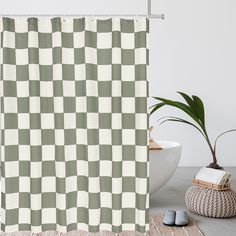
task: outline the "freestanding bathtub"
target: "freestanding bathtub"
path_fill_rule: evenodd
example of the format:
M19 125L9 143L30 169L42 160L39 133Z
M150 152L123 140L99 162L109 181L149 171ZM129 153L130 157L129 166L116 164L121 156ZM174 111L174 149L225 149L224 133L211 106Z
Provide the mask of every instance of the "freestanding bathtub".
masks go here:
M174 173L178 165L180 159L182 146L179 143L170 141L163 141L153 140L157 143L164 149L160 150L149 150L150 173L149 188L150 194L154 192L163 186L170 178Z

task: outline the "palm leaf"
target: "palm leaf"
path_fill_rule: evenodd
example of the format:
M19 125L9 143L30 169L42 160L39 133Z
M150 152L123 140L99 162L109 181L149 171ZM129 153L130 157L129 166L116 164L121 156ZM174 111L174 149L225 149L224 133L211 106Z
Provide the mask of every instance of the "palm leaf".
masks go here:
M201 99L197 96L192 96L193 98L193 100L195 104L196 108L199 118L205 128L205 116L204 105Z
M195 116L199 118L199 116L197 110L196 105L193 99L188 95L182 92L176 92L182 96L189 106L194 114L195 114Z
M195 104L192 98L188 95L182 92L178 92L180 91L176 92L181 95L190 107L194 110L195 108Z
M154 107L155 106L157 105L155 104L151 106L147 109L150 109Z
M150 107L150 108L154 107L150 113L150 115L160 108L164 106L166 104L163 102L156 104Z
M177 117L167 116L167 118L163 117L164 118L159 118L161 119L165 118L166 119L159 124L161 125L166 122L175 122L184 123L189 125L195 128L205 137L205 135L199 127L192 123L184 119L179 118Z
M177 108L181 110L191 117L199 126L202 126L201 121L200 123L198 118L199 117L197 117L189 106L181 102L169 100L170 99L166 99L159 97L154 97L154 99L164 102L166 106L167 105L172 106Z

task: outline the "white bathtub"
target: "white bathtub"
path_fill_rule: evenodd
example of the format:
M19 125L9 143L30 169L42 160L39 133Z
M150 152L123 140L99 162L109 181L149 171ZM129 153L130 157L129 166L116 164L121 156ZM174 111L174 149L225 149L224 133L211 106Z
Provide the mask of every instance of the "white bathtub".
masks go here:
M149 150L150 172L149 190L151 194L163 186L170 178L174 173L178 165L180 159L182 146L179 143L170 141L163 141L153 140L157 143L164 149L162 150Z

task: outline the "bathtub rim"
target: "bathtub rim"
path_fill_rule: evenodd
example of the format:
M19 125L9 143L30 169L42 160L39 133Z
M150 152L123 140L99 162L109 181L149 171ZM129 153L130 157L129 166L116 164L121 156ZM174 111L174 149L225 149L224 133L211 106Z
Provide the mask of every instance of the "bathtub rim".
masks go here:
M175 141L165 140L161 140L153 139L154 141L155 142L161 146L163 148L159 150L148 149L150 150L148 151L160 151L173 149L178 148L182 148L182 144L179 143Z

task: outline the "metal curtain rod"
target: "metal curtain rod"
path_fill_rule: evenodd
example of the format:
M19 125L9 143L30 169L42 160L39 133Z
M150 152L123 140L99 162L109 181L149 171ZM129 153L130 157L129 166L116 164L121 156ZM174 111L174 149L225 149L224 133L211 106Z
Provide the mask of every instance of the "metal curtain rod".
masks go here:
M146 17L150 19L164 19L164 14L150 14L152 15L138 14L135 15L131 14L125 14L119 15L109 14L111 15L105 14L87 14L79 15L61 14L57 15L45 14L0 14L1 17L58 17L56 16L61 17L61 16L64 17L98 17Z
M38 17L36 16L45 17L53 17L57 16L70 17L84 17L88 16L95 17L146 17L152 19L164 19L164 14L152 14L151 7L151 0L147 0L147 14L115 14L117 15L111 14L77 14L79 15L72 14L74 15L68 14L60 14L56 15L46 14L24 14L0 14L1 17Z

